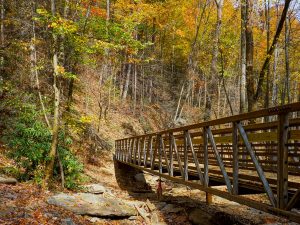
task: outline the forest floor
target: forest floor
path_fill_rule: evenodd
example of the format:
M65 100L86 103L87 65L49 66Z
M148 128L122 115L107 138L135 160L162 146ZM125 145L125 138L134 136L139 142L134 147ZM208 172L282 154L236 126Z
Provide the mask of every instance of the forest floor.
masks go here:
M137 215L129 218L97 218L77 215L59 207L48 204L47 199L59 191L46 191L31 183L19 183L15 185L10 185L0 184L0 224L61 224L65 225L82 224L152 224L158 225L169 224L192 224L192 221L198 221L197 224L217 224L221 225L230 224L295 224L284 219L265 213L213 196L213 204L209 205L205 205L205 194L201 191L189 189L182 185L171 183L167 181L163 181L163 197L158 201L157 196L155 192L158 178L149 174L143 174L148 184L143 184L139 181L132 180L129 173L125 181L120 180L118 176L118 172L110 155L103 158L102 166L88 164L85 168L85 174L90 177L89 183L100 184L108 190L114 198L124 201L132 202L136 205L144 204L153 209L148 211L146 216L138 213Z

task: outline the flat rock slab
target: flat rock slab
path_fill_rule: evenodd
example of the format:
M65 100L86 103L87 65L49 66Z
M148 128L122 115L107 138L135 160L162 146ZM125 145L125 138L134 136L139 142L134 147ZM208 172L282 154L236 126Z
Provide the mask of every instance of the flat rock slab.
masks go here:
M0 176L0 184L9 184L13 185L17 184L17 180L14 178L5 178L7 177Z
M83 187L85 191L85 192L95 194L101 194L106 192L107 191L105 187L103 185L99 184L92 184L88 185L84 185Z
M88 193L84 193L70 194L61 193L51 197L46 201L50 204L62 207L75 213L81 215L86 215L96 217L107 217L111 218L118 217L128 217L136 215L136 211L135 208L121 201L114 199L110 199L102 197L98 195Z

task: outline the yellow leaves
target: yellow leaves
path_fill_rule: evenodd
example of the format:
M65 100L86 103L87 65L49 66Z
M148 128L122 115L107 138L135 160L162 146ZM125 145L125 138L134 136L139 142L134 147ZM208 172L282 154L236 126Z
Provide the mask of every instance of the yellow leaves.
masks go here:
M185 35L184 31L183 31L179 29L178 28L175 32L177 36L178 35L180 37L185 37Z
M64 74L65 72L65 68L62 66L57 66L57 72L60 74Z

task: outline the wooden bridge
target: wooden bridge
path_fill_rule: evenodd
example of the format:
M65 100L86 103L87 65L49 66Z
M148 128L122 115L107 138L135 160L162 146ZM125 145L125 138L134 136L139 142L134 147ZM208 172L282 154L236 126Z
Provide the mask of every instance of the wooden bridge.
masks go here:
M286 105L228 117L144 135L122 139L115 142L116 153L115 157L117 161L165 178L174 182L180 183L206 192L208 196L212 194L253 208L285 217L296 222L300 223L300 212L290 211L300 203L300 102ZM264 203L250 199L245 193L265 193L268 203ZM226 185L226 190L222 191L216 188L216 185Z

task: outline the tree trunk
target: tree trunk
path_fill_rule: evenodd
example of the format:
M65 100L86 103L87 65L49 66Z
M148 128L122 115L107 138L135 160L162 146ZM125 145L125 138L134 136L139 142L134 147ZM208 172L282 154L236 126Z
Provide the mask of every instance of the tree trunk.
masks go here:
M246 0L241 0L241 69L240 88L240 113L245 113L246 111L247 106L246 103L246 19L247 21L246 12Z
M267 40L267 48L266 52L268 53L270 46L270 11L269 13L270 7L270 0L266 0L265 5L265 12L266 22ZM270 63L267 67L266 76L266 90L264 104L264 108L269 108L269 98L270 90L269 92L270 86L270 81L269 83L270 73ZM269 118L270 117L265 117L265 121L268 122Z
M38 91L38 95L45 121L49 129L51 129L51 126L48 118L47 115L43 100L42 93L41 95L39 76L37 66L37 60L36 41L35 21L36 20L32 19L32 37L30 45L30 49L31 69L31 76L34 81L35 79L35 84ZM36 9L36 3L37 2L33 1L32 12L32 18L34 18L34 14Z
M215 99L214 94L215 93L217 93L217 86L216 88L218 74L217 63L218 59L219 47L219 40L221 32L222 18L222 13L224 0L215 0L215 1L217 8L217 19L214 37L213 51L212 56L211 66L209 80L210 81L208 89L207 99L206 103L204 117L202 118L206 121L210 119L211 117L212 104Z
M1 18L0 28L0 32L1 50L5 51L4 43L5 39L4 34L4 23L5 13L4 4L4 0L1 0L1 14L0 18ZM4 57L1 52L0 61L0 81L1 83L3 79L2 75L4 72ZM1 87L0 85L0 97L2 93Z
M57 35L53 32L52 36L53 40L53 48L52 46L53 54L53 77L54 99L54 113L53 118L52 135L52 139L50 151L48 156L49 158L46 165L45 174L45 184L47 188L49 184L49 183L52 178L54 169L55 158L57 151L58 138L59 128L59 112L60 96L60 92L58 88L58 56L56 48L57 48ZM55 16L56 12L55 11L55 0L51 0L51 8L52 16Z
M284 25L291 0L286 0L285 3L279 23L272 43L270 49L269 49L263 65L259 75L259 78L257 86L256 92L253 99L253 104L257 104L258 101L260 96L262 95L262 88L266 72L267 69L269 65L270 61L275 49L275 47L277 43Z
M290 76L290 72L289 55L289 44L290 40L289 33L290 33L289 28L289 19L287 15L285 22L285 46L284 51L285 49L285 70L286 74L284 84L284 89L282 95L282 104L285 104L287 97L287 103L290 103L290 82L289 80Z
M123 94L122 98L124 101L127 97L128 90L130 81L131 68L132 66L130 62L127 66L127 73L125 82L123 90Z
M253 27L252 29L253 23L253 17L253 0L248 0L250 1L246 1L246 74L247 88L248 106L248 110L249 112L253 111L254 101L254 96L255 92L254 88L254 84L253 63L253 53L254 49L253 36Z

